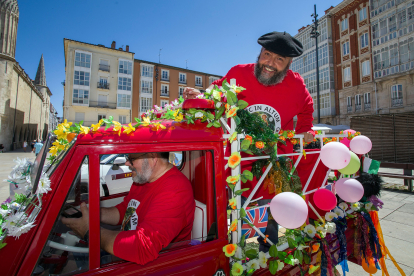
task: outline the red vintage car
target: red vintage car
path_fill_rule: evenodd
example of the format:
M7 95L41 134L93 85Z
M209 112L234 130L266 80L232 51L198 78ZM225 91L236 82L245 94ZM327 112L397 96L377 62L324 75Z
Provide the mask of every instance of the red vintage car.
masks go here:
M10 237L3 241L8 245L0 250L0 258L2 262L2 275L150 275L230 275L229 260L223 252L223 247L228 244L228 231L227 207L228 193L226 189L224 169L223 134L221 128L207 128L205 123L197 123L192 125L170 121L165 121L166 130L155 132L148 128L142 128L131 134L117 133L106 131L80 135L71 142L68 150L62 152L51 165L45 170L51 181L51 190L41 198L41 209L26 208L27 214L32 213L35 227L18 239ZM116 206L126 195L127 191L115 194L102 195L102 177L100 167L100 159L109 155L150 152L168 152L181 152L182 158L174 163L191 182L196 202L195 217L191 240L171 244L162 250L157 259L145 265L140 265L117 258L102 251L100 247L100 227L114 227L100 224L100 207ZM61 221L61 213L68 207L78 208L82 201L89 205L89 237L89 243L80 240ZM36 162L35 167L38 177L50 146L52 137L50 136ZM277 275L294 275L300 272L298 267L285 266L284 270ZM336 240L330 240L333 257L337 254L338 248ZM115 181L132 175L119 173L112 178ZM255 275L270 275L269 269L260 269Z

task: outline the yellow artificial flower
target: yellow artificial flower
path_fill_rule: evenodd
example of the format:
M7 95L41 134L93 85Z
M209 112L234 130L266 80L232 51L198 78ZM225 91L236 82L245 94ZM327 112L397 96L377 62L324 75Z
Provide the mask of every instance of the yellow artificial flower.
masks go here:
M114 132L118 132L118 134L119 136L122 130L122 126L123 127L119 122L115 121L113 121L114 126L113 129Z
M237 245L235 244L229 244L223 247L223 251L227 257L230 257L234 255L236 251L237 247Z
M236 209L237 207L237 203L235 198L233 198L229 200L229 205L232 209Z
M55 141L54 143L53 141L53 146L57 148L57 150L63 150L65 147L66 146L62 144L61 145L59 141Z
M152 128L151 129L151 130L156 131L157 131L161 128L162 129L166 129L166 127L160 123L158 122L156 123L154 123Z
M236 263L233 264L231 272L232 272L232 275L237 276L241 275L242 274L244 269L242 265L236 262Z
M56 156L58 151L58 148L55 146L51 147L49 150L49 154L50 152L52 156Z
M103 122L102 119L96 124L92 124L91 126L91 130L95 132L98 131L98 130L102 123Z
M237 182L238 180L239 182L240 175L236 175L238 176L231 176L227 177L226 182L227 180L227 183L235 185Z
M237 115L237 110L240 108L236 107L231 108L226 114L227 119L228 118L233 117Z
M235 168L240 164L241 160L241 156L239 152L236 152L232 154L231 155L228 160L228 164L230 168L234 169Z
M151 124L150 117L144 117L143 120L144 121L140 124L143 126L149 126Z
M67 119L65 119L63 123L60 125L62 125L66 128L69 128L72 124L72 122L69 122L68 124Z
M80 126L80 134L88 134L90 129L89 128L84 126Z
M54 132L57 136L58 140L61 139L65 139L65 140L67 139L67 135L68 133L66 128L61 124L60 124Z
M123 132L124 133L129 134L133 131L135 131L135 129L131 124L130 122L129 124L125 129Z
M179 115L175 117L174 121L179 122L181 122L183 119L183 115L181 112Z

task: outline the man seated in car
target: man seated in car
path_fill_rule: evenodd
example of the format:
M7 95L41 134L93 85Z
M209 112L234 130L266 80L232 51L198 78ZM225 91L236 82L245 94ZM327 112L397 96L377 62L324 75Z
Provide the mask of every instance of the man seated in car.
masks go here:
M121 231L112 231L101 227L101 248L117 257L140 264L145 264L157 258L160 251L171 243L191 239L191 233L194 217L195 203L191 183L177 168L168 162L169 153L145 153L129 154L126 164L131 168L133 183L129 192L122 202L114 207L101 208L101 222L112 225L121 225ZM72 229L75 233L87 240L89 236L89 213L86 204L82 203L80 207L83 217L78 219L70 218L62 218L62 222Z

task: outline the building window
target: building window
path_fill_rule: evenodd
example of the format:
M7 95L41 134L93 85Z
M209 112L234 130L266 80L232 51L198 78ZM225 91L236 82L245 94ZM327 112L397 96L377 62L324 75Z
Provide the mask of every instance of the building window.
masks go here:
M141 112L145 112L150 109L151 109L152 105L152 98L149 98L141 97Z
M123 124L127 124L126 117L127 116L121 116L120 114L119 119L119 123Z
M109 72L110 70L109 62L108 60L100 59L99 70Z
M169 94L169 86L164 84L161 84L161 96L167 96L168 98Z
M106 77L100 77L99 83L98 84L98 88L105 89L109 89L108 78Z
M364 96L364 104L370 104L371 103L370 98L370 93L368 92L369 93L365 93Z
M78 123L82 121L84 121L85 115L85 113L83 112L75 112L75 122Z
M196 76L195 79L195 85L198 86L202 86L202 77L200 76Z
M349 53L349 41L348 41L344 43L343 46L343 56L348 55Z
M142 69L141 76L146 77L151 77L152 79L153 75L153 66L143 65L142 64Z
M132 91L131 90L131 80L132 82L131 78L129 78L119 77L118 80L118 90Z
M98 114L98 121L100 121L102 119L106 119L106 115L104 114Z
M361 95L355 95L355 105L361 105Z
M90 74L89 72L79 71L75 71L74 76L74 84L77 85L89 86L89 82Z
M130 108L131 106L131 95L123 94L118 94L118 101L117 106L119 107L126 108Z
M98 106L102 107L106 107L108 106L107 97L109 96L105 95L98 94Z
M149 81L141 80L141 93L145 93L152 94L153 92L153 85L152 81Z
M344 68L344 82L347 82L351 80L351 78L350 67L346 67L348 68Z
M165 105L169 104L168 100L161 100L161 108L164 108Z
M124 74L126 74L131 75L132 73L132 62L128 61L126 61L120 60L119 63L119 73Z
M161 70L161 80L169 81L169 71L167 70Z
M215 77L209 77L209 86L215 81L220 79L216 77Z
M366 47L370 44L369 43L368 33L364 33L364 34L360 36L361 49Z
M348 28L348 18L344 18L346 19L342 20L341 25L341 31L347 30Z
M73 96L73 104L83 104L88 105L89 103L89 91L80 89L74 89Z
M370 75L370 64L369 60L362 62L362 76L365 76Z
M179 96L183 96L183 93L185 88L180 86L179 89Z
M367 18L367 10L365 6L364 8L359 11L359 21L361 21Z
M90 68L91 55L89 54L84 53L76 52L75 57L75 66L83 67L88 68Z
M394 85L391 87L392 99L401 99L403 98L402 91L402 85L398 84L396 85Z
M348 108L350 106L352 106L352 100L351 96L348 96L347 99L347 104Z
M184 73L179 73L179 82L182 83L186 83L186 74Z

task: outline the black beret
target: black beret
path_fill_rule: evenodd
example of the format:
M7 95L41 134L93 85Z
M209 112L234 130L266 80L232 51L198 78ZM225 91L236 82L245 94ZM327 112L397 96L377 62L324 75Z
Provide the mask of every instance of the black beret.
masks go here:
M258 43L266 49L272 52L280 55L286 57L295 57L300 56L303 52L303 48L302 44L288 33L284 32L272 32L262 36L258 39Z

